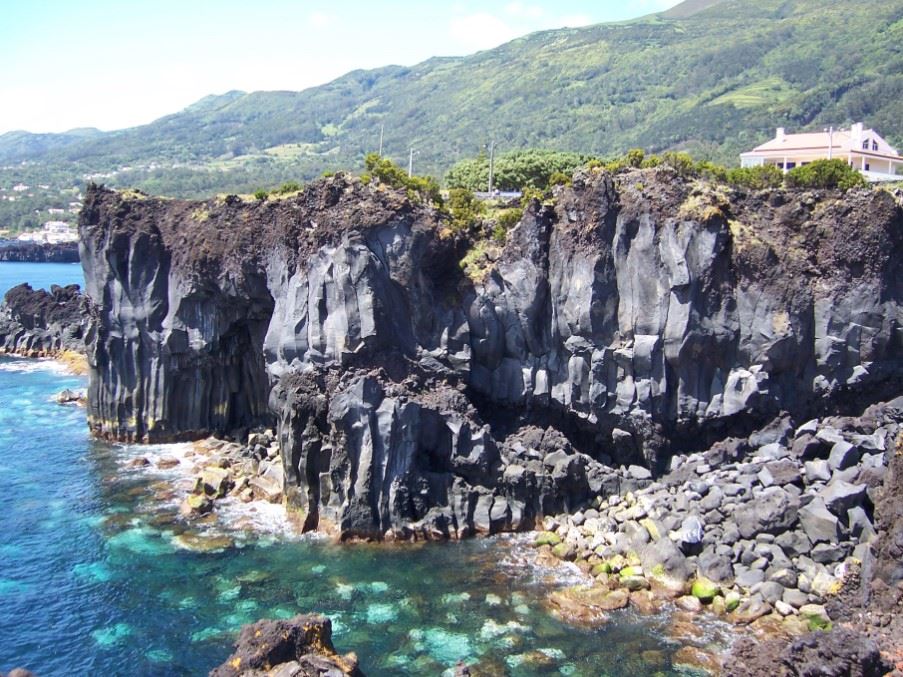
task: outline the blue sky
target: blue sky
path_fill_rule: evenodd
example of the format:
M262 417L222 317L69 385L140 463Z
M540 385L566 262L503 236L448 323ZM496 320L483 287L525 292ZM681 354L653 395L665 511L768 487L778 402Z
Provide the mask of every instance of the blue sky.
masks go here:
M227 0L81 0L0 0L0 133L15 129L44 132L91 125L106 130L142 124L178 110L208 94L236 90L301 89L326 82L351 70L394 64L411 65L432 56L461 55L489 48L531 31L632 18L674 6L679 0L505 0L498 2L467 0L433 3L398 0L345 1Z

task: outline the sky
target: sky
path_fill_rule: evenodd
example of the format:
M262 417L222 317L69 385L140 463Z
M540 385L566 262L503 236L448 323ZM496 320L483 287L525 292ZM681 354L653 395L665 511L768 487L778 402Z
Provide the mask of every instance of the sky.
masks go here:
M0 133L20 129L36 132L58 132L82 126L110 130L142 124L178 111L205 96L233 90L299 90L329 81L355 69L369 69L391 64L412 65L433 56L463 55L494 47L516 37L539 30L630 19L678 5L678 0L452 0L440 3L399 0L294 0L0 0Z

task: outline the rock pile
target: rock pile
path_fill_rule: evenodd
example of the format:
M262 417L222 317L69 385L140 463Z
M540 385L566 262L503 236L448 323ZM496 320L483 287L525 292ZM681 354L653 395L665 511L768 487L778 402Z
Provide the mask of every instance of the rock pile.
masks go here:
M312 677L316 676L339 677L344 675L363 677L355 654L338 655L332 643L332 623L327 617L314 614L296 616L288 620L262 621L243 627L235 647L235 651L227 661L210 672L210 677Z
M552 593L548 603L564 618L591 625L605 621L605 612L631 604L643 609L654 608L660 599L673 599L679 608L690 611L710 610L735 623L794 634L830 626L832 620L825 605L842 590L846 576L873 567L874 505L886 471L888 455L903 447L903 396L890 402L870 407L859 417L826 417L796 425L788 418L778 418L748 438L723 441L704 452L673 458L670 472L639 490L597 501L595 508L546 520L535 544L556 558L572 561L595 577L595 585Z
M189 517L203 515L212 512L216 500L231 496L245 502L264 500L273 503L280 503L283 498L283 487L284 479L282 458L273 431L250 432L245 445L212 438L196 443L195 449L205 459L199 464L193 491L183 502L180 508L182 514Z

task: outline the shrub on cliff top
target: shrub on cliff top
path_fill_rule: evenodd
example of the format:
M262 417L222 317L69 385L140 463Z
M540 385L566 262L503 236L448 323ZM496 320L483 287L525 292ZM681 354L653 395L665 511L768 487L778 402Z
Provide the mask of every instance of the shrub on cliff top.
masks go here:
M771 189L779 187L782 185L784 179L782 171L774 165L761 165L763 166L734 168L727 171L727 182L737 186L756 190Z
M625 157L626 164L630 167L635 168L641 167L645 158L645 151L640 148L635 148L628 151Z
M410 199L415 201L420 200L440 206L443 202L438 182L432 177L426 176L408 176L407 172L388 159L382 157L377 153L370 153L365 156L365 165L367 173L381 182L392 187L405 189Z
M835 188L846 189L868 185L865 178L845 161L840 159L818 160L790 170L785 177L787 185L793 187L830 189Z
M475 197L471 191L461 188L454 188L449 191L446 207L452 218L451 226L455 230L466 230L476 224L485 210L485 205Z
M283 195L300 191L302 189L302 185L295 181L289 181L284 183L278 188L272 190L270 194L277 195Z
M589 160L588 156L576 153L535 149L509 151L495 157L494 168L493 187L502 191L521 190L527 187L545 189L554 185L568 182L574 171L585 164ZM484 191L488 189L489 158L484 152L475 158L464 159L455 164L446 174L445 180L448 188L466 188L473 191Z

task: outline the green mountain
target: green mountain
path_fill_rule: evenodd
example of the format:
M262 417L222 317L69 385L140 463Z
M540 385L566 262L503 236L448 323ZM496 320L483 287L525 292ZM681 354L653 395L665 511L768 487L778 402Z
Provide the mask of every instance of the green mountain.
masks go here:
M325 85L298 92L234 92L206 98L184 110L144 126L72 140L71 136L29 144L15 133L0 136L0 163L31 161L27 170L72 179L105 172L105 182L179 195L196 195L309 178L329 169L360 166L363 154L377 149L382 128L385 154L406 166L409 148L416 148L415 170L440 175L457 160L475 155L492 139L501 151L528 147L561 149L608 157L636 146L652 151L683 148L702 158L736 164L738 153L772 136L777 125L794 130L863 121L879 130L891 143L903 144L903 0L689 0L668 11L631 21L534 33L490 50L459 58L434 58L409 68L396 66L350 73ZM7 169L0 171L0 187L18 178Z

